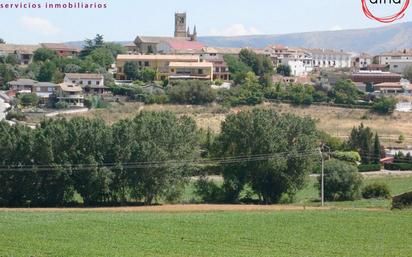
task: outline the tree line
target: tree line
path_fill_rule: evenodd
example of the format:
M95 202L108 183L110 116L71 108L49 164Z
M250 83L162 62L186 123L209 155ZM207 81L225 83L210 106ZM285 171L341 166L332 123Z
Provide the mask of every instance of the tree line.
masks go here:
M11 126L4 122L0 122L0 206L65 206L74 204L75 197L80 197L84 205L123 204L134 202L152 204L161 199L172 201L178 197L191 176L204 174L208 167L203 164L195 164L203 157L210 161L218 173L223 175L225 181L219 196L228 202L237 202L240 198L240 192L249 185L261 198L261 202L275 203L285 194L292 196L303 187L306 177L311 171L318 133L312 120L291 115L283 115L267 109L257 109L230 115L222 125L222 133L216 136L198 129L194 120L185 116L179 117L169 112L143 112L134 118L120 121L110 126L98 119L89 119L81 118L46 120L34 129L20 125ZM243 159L238 156L261 156L257 159ZM232 160L222 162L215 160Z

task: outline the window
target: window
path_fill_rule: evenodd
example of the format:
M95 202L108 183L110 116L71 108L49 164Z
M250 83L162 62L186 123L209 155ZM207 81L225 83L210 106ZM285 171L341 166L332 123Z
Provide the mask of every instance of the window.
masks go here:
M144 62L145 67L148 67L149 66L149 62L147 61Z
M54 91L52 87L48 87L48 92L53 92Z
M93 83L90 81L88 81L88 85L91 85Z
M77 82L74 80L71 82L74 84Z
M203 70L202 69L198 69L198 74L203 74Z
M96 81L96 85L100 85L100 81Z

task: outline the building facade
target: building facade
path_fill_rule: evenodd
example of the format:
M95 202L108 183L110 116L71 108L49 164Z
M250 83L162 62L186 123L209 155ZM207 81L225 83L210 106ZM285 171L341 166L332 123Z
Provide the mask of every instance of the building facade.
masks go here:
M156 80L166 80L169 76L170 70L169 64L172 62L176 63L179 62L200 62L199 56L193 55L118 55L116 63L117 73L116 78L119 80L124 80L128 79L124 72L124 67L125 63L130 62L136 63L139 69L150 68L156 71Z
M169 77L168 75L169 80L184 80L189 79L204 80L208 80L212 81L214 77L213 74L213 64L209 62L170 62L169 65Z
M55 93L58 100L59 101L66 102L69 106L70 107L84 107L84 98L82 86L69 83L62 83L57 86L56 93Z

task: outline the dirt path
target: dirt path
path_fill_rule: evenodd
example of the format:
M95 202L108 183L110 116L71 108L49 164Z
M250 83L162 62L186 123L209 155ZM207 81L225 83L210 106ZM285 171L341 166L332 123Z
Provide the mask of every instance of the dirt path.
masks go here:
M91 208L0 208L0 212L143 212L175 213L184 212L204 212L227 211L303 211L322 211L335 209L344 210L359 210L378 211L382 211L386 209L374 208L348 208L326 207L318 207L287 205L222 205L200 204L198 205L166 205L152 206L130 207L113 207Z

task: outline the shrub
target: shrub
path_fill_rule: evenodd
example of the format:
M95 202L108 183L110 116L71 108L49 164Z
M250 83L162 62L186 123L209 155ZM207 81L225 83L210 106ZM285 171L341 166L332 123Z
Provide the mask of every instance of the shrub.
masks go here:
M342 161L334 159L325 162L325 188L324 186L325 198L326 200L335 201L356 200L360 197L360 192L362 184L362 176L359 174L356 166L347 162ZM318 187L320 191L321 185L321 176L318 179Z
M168 91L169 98L172 103L185 104L193 104L200 105L210 103L216 100L217 94L215 90L211 88L209 84L205 82L201 81L174 81Z
M202 202L209 203L219 203L224 201L224 190L220 187L214 182L206 178L202 177L195 183L195 194L199 196L201 198Z
M373 104L372 109L372 110L380 114L392 114L394 111L396 107L397 102L395 98L391 97L384 97L379 99Z
M396 171L405 171L412 170L412 163L387 163L389 164L385 164L384 168L387 170Z
M363 198L368 199L376 198L387 199L391 197L390 191L387 185L388 184L380 183L375 183L373 184L368 185L362 190L362 194Z
M412 192L409 192L407 193L393 197L392 205L392 209L401 209L408 208L412 207Z
M66 109L70 106L69 105L68 103L63 101L60 101L55 104L55 108L60 109Z
M37 106L37 105L39 102L39 97L34 93L31 93L27 94L21 94L17 97L20 99L22 105L26 107L29 106Z
M381 165L379 164L371 164L369 165L359 165L358 168L359 172L367 172L380 171L381 169Z
M84 103L87 108L92 109L90 108L102 109L107 108L110 106L109 103L105 102L101 97L97 96L92 96L88 98L86 98Z
M20 121L24 121L26 118L25 114L23 112L19 111L11 111L7 113L6 118L8 120L12 120L14 119Z
M335 152L331 155L335 158L342 161L348 161L346 162L356 163L361 161L361 157L358 152L354 151L346 152L337 151L339 152Z

